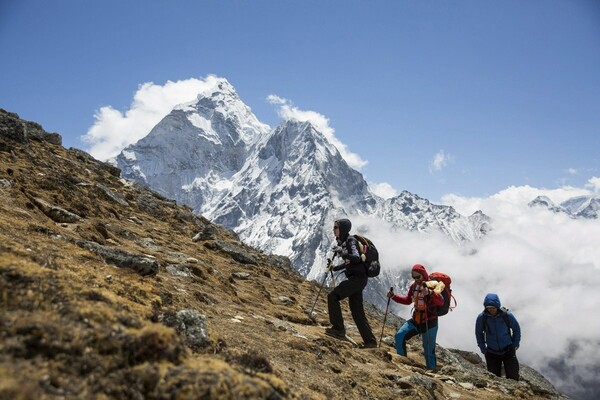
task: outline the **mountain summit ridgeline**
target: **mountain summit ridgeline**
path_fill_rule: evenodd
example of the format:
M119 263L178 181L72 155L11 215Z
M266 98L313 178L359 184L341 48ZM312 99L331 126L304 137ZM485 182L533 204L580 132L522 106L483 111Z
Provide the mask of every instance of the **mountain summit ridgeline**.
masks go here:
M286 120L273 129L259 122L226 79L217 78L212 89L199 94L196 100L176 107L156 125L146 137L123 150L112 162L122 170L122 176L149 186L163 195L191 207L194 212L235 231L245 243L270 253L288 256L297 270L304 276L313 277L323 271L326 255L333 239L330 229L335 218L360 216L387 225L394 230L401 229L413 231L440 231L456 243L480 239L489 228L489 220L481 211L465 218L451 207L432 204L427 200L406 191L391 199L383 199L372 192L361 173L350 167L338 150L315 125L308 121Z

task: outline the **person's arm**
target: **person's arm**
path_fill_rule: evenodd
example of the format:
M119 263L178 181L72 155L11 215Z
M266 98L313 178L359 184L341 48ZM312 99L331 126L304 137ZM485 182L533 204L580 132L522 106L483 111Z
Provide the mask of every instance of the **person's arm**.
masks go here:
M346 264L340 264L338 265L333 267L332 270L335 272L339 271L346 268Z
M392 297L393 300L398 303L408 305L412 303L413 292L414 284L409 287L408 295L404 296L403 296L396 294Z
M441 294L437 293L430 289L429 290L429 302L435 306L439 307L444 305L444 298Z
M362 263L358 246L356 239L351 235L346 241L346 245L347 253L344 253L342 256L346 264L351 264Z
M510 321L510 325L512 330L512 343L516 350L520 345L521 335L521 331L520 326L517 320L513 314L512 313L508 313L508 317Z
M475 329L475 334L477 342L477 344L481 352L484 354L487 352L487 348L485 340L485 328L483 322L483 315L479 314L476 320Z

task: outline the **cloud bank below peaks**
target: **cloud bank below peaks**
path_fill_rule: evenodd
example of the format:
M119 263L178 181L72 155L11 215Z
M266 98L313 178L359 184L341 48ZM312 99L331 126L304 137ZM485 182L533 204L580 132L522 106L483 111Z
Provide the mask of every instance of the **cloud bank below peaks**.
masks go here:
M499 219L516 217L520 215L531 213L531 208L527 205L538 196L546 196L552 200L555 204L559 204L571 198L578 196L584 196L596 194L600 193L600 178L596 177L592 177L588 181L584 188L580 188L569 186L564 186L554 189L540 189L528 185L524 186L511 186L487 198L465 197L454 194L443 195L441 200L442 204L452 206L460 213L464 215L469 215L478 210L482 211L490 217Z
M503 304L512 310L520 323L523 335L519 352L520 360L542 372L560 389L569 393L597 390L597 373L600 369L600 319L594 317L600 307L600 247L597 242L600 235L600 220L572 218L564 213L555 213L543 207L528 207L529 202L538 196L545 195L557 204L570 198L594 193L582 188L564 187L552 190L512 186L488 198L468 198L450 194L443 198L444 204L453 206L465 216L479 209L492 218L492 230L481 240L467 243L458 247L439 232L424 233L393 230L386 224L363 217L353 217L353 226L364 231L377 244L382 264L382 274L397 291L406 294L402 285L413 264L420 263L426 266L429 272L440 271L452 276L453 293L459 303L455 311L441 318L437 341L443 346L479 352L474 335L475 318L483 309L483 299L487 293L497 293ZM389 311L406 318L410 317L411 307L392 303ZM593 177L585 187L595 188L599 178Z
M329 126L329 120L323 115L314 111L308 111L302 110L294 106L290 100L272 94L267 97L268 102L279 107L277 111L280 117L286 120L294 120L304 122L309 122L314 126L325 136L328 141L336 147L349 166L357 170L361 170L368 162L363 159L359 155L348 150L347 146L338 139L335 135L335 130Z
M101 107L94 115L95 123L82 138L82 141L91 145L87 151L97 159L106 160L115 156L128 145L135 143L147 135L153 127L177 105L194 100L199 95L212 93L221 78L210 74L204 79L198 79L194 78L176 81L167 81L163 86L150 82L141 84L135 93L131 104L128 110L122 112L109 105Z

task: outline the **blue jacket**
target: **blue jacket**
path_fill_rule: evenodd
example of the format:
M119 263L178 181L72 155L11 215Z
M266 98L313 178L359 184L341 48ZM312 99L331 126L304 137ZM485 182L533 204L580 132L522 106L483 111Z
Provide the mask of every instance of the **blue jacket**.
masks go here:
M484 355L489 350L491 353L502 354L509 350L511 346L516 349L520 346L521 333L520 326L517 320L511 312L501 308L499 297L495 294L489 293L484 300L484 306L494 306L498 308L497 316L493 316L486 310L479 314L476 321L475 332L478 346ZM509 319L510 328L506 325L505 316ZM486 322L484 327L484 314Z

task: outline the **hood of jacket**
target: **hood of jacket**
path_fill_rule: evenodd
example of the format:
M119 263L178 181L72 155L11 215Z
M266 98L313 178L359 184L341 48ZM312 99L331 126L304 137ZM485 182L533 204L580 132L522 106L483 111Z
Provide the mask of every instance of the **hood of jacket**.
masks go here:
M348 219L339 219L334 222L339 228L339 235L338 239L340 243L342 243L348 238L350 231L352 227L351 221Z
M419 273L423 277L423 281L429 281L429 276L424 266L420 264L416 264L412 267L412 271L415 272Z
M492 293L488 293L485 297L484 301L483 303L484 307L491 306L495 307L499 309L501 308L501 303L499 298L497 294Z

